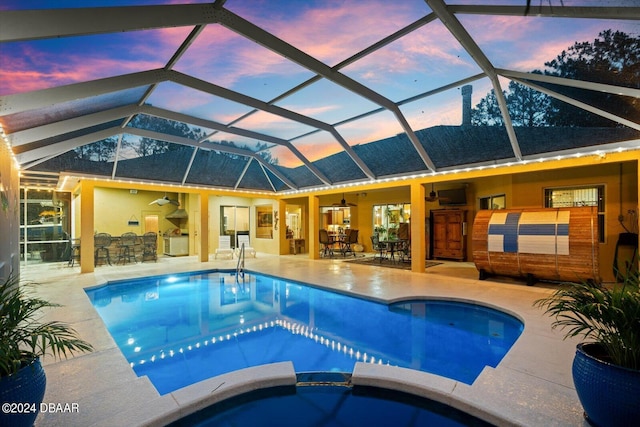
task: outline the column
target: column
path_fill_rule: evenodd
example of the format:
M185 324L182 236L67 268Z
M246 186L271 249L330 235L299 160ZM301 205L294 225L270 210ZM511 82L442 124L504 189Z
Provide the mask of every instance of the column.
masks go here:
M420 183L412 183L410 191L411 193L411 271L425 273L426 264L425 262L426 254L425 228L426 209L425 199L426 193L424 185Z

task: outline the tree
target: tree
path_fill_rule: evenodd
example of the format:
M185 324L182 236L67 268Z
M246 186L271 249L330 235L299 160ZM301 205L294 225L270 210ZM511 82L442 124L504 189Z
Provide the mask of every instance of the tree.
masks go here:
M570 79L635 88L640 88L640 37L632 37L620 31L605 30L592 42L577 42L566 50L562 51L555 59L544 64L547 68L543 74ZM504 94L512 122L516 126L564 126L607 127L618 126L617 123L534 90L512 81ZM540 86L636 122L640 122L640 100L636 98L547 83L535 82ZM487 125L502 126L504 122L493 90L472 110L472 123L478 125ZM532 73L542 73L535 69Z
M559 55L554 60L544 63L549 68L544 74L578 80L635 88L640 88L640 36L634 38L620 31L607 30L600 33L593 43L585 42L577 42ZM636 122L640 121L640 99L576 88L545 84L548 88L619 116ZM608 127L617 126L617 123L554 99L548 119L551 124L559 126L587 126Z
M495 93L493 88L488 95L482 99L472 111L471 123L474 125L504 126L504 122Z
M550 100L548 96L542 93L515 82L511 81L507 91L503 92L513 126L519 126L534 127L547 125L546 114L550 106ZM472 112L472 124L479 125L501 126L505 124L495 95L495 91L491 89L491 92L484 98L480 102Z
M548 124L546 116L551 106L551 101L550 97L536 90L530 88L518 83L511 81L509 85L509 94L505 97L513 125L515 126L532 127L547 126ZM534 71L534 73L539 73L539 71Z
M113 161L113 159L117 145L117 138L107 138L100 141L78 147L74 149L77 158L82 159L101 162L106 162Z
M184 123L157 117L147 115L139 114L129 123L133 127L153 131L161 134L165 134L197 140L204 136L204 132L198 128L192 128ZM130 144L134 151L141 157L150 156L180 149L182 148L182 144L173 144L168 142L150 138L142 137L137 144Z

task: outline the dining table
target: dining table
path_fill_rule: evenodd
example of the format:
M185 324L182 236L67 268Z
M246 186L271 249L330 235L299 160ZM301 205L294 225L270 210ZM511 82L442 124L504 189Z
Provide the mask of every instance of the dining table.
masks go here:
M387 240L381 240L380 242L386 245L388 249L387 250L390 254L389 258L391 262L395 262L395 253L398 252L399 246L408 240L404 239L389 239ZM381 257L381 261L382 263L382 259Z

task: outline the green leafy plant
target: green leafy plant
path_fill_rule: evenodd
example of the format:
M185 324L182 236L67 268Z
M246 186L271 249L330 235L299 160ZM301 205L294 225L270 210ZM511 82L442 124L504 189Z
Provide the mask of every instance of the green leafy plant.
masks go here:
M94 350L92 345L78 337L77 332L66 323L55 321L42 322L43 309L61 306L31 295L27 290L32 284L20 284L16 276L12 275L0 282L0 377L14 374L37 358L49 354L58 359L77 352L86 352Z
M573 284L565 284L548 297L535 301L534 305L545 309L545 313L550 315L555 319L552 324L553 328L566 329L565 338L580 336L597 342L604 352L603 357L598 357L619 366L640 371L640 277L638 271L630 271L623 275L622 283L610 284L600 284L589 281Z

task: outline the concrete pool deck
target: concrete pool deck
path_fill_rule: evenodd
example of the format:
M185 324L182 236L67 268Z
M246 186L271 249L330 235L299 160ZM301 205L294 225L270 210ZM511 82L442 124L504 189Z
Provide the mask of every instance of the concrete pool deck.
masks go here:
M311 260L303 256L274 256L259 254L257 258L246 258L246 269L386 302L425 297L445 298L475 302L510 312L525 322L524 332L496 369L486 367L472 386L433 375L407 369L358 363L354 372L354 383L379 385L428 397L456 407L500 426L587 426L571 378L571 366L577 340L562 340L562 332L550 329L551 320L531 304L537 299L549 294L554 287L549 285L526 286L524 282L503 278L480 281L473 263L447 262L427 269L424 274L389 268L361 265L335 260ZM234 394L271 385L280 385L291 381L291 364L283 363L248 369L212 378L161 397L146 377L137 377L116 345L84 292L85 288L112 281L153 275L236 267L236 260L213 260L203 263L192 257L161 257L157 262L98 267L94 273L80 274L78 267L68 267L66 263L31 265L22 272L23 279L37 281L36 294L65 306L53 310L44 317L71 323L85 339L94 345L96 351L60 361L47 357L43 360L47 377L46 403L77 404L78 412L40 413L35 426L158 426L171 422L183 415Z

